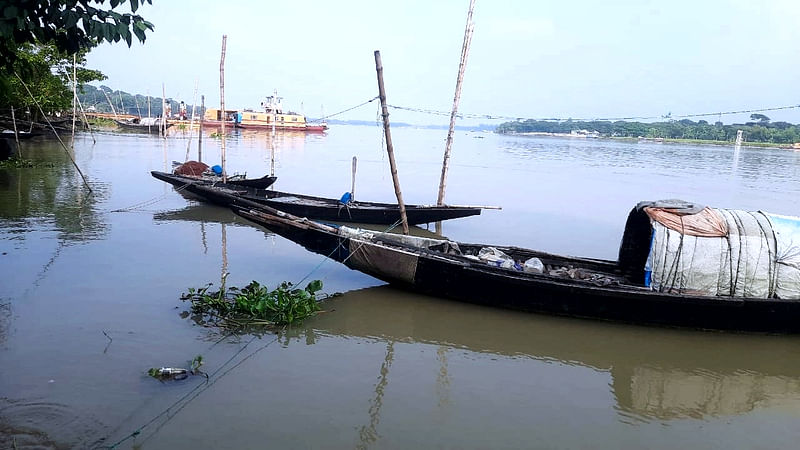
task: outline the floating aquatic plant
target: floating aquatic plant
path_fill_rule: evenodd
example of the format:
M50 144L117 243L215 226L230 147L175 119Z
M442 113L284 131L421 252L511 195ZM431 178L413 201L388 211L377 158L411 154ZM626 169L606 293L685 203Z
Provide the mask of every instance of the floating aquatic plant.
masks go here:
M222 289L211 292L211 284L201 288L191 288L180 298L190 301L192 314L199 315L206 321L223 327L234 328L261 325L281 325L297 323L313 315L320 310L317 295L322 288L322 281L317 280L310 282L304 289L296 288L291 282L283 282L275 288L271 290L255 281L241 289L234 287L226 288L223 281Z

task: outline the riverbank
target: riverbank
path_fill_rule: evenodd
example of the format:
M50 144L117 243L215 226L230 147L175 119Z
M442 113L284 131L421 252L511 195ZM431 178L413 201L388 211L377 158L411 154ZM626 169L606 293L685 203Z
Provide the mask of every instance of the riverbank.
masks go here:
M627 137L607 136L590 136L578 134L539 132L525 132L521 133L497 133L506 136L531 137L545 137L579 139L603 139L621 142L640 143L668 143L679 144L702 145L725 146L732 146L736 143L732 141L727 141L692 139L652 138ZM795 149L791 144L787 144L764 142L743 142L742 146L748 147L790 149Z

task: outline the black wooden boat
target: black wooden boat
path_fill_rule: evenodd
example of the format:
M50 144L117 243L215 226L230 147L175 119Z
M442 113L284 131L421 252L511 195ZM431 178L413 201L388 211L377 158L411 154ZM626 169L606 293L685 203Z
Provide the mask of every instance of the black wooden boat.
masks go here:
M236 205L253 207L252 202L291 214L318 220L326 221L389 225L400 222L399 206L394 204L352 201L345 205L340 200L310 196L222 183L207 184L202 186L192 185L190 178L168 173L153 171L151 176L174 185L206 200L223 206ZM416 225L475 215L480 215L481 207L406 205L406 213L409 225Z
M474 256L489 246L395 235L324 225L264 207L258 210L232 206L238 214L310 250L343 263L349 267L395 285L426 294L503 308L576 317L693 328L776 333L800 333L800 300L772 298L726 297L657 292L625 276L616 261L560 256L521 248L494 246L518 262L536 257L545 265L543 273L532 273L489 265Z
M174 173L168 174L177 179L173 180L165 180L176 186L182 186L191 181L217 185L216 184L222 183L223 178L212 170L205 163L194 161L188 161L184 163L173 161ZM277 176L265 175L259 178L248 178L244 175L236 174L228 177L225 183L235 187L241 187L265 189L271 186L277 180Z

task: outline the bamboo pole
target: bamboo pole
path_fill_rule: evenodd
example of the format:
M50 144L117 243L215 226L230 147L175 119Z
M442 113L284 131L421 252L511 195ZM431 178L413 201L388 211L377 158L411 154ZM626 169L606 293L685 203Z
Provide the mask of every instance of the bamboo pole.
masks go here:
M188 161L190 149L192 141L193 126L195 118L195 111L196 99L199 81L196 78L195 83L193 98L192 113L190 124L189 137L187 141L187 147L185 160Z
M107 92L103 89L100 90L104 93L104 94L110 106L115 117L115 119L119 119L115 108L114 107L112 102Z
M276 132L277 110L277 91L275 88L273 96L274 102L272 106L273 113L272 122L272 131L270 139L270 157L271 161L270 170L270 175L274 177L275 157L275 148Z
M408 221L400 187L394 155L389 122L389 116L383 78L383 69L381 60L380 51L376 50L374 53L378 83L379 95L382 111L383 122L392 178L399 207L401 217L403 233L407 235L409 231Z
M470 0L469 9L462 48L461 57L457 78L452 111L451 112L450 122L444 155L437 202L437 205L443 205L444 201L450 154L454 133L454 129L461 92L464 73L466 66L474 25L472 20L475 0Z
M47 122L54 134L64 149L66 153L70 159L73 165L76 169L82 178L84 184L89 192L91 193L92 191L91 187L90 187L86 178L78 166L74 158L70 153L68 148L63 142L58 134L55 129L47 118L43 110L38 102L30 90L27 85L18 74L19 73L13 72L17 78L21 83L38 108L46 122Z
M220 63L220 107L222 116L221 119L221 161L223 182L227 182L226 165L226 159L225 124L226 115L224 99L224 63L225 59L227 35L223 35L222 39L222 43Z
M17 151L19 158L22 158L22 155L21 148L18 136L18 131L16 123L14 107L12 105L11 110L12 118L12 122L14 130L15 140L16 141Z
M166 120L167 122L166 113L166 104L165 89L165 85L166 84L162 83L162 107L161 122L159 125L161 132L162 136L166 139Z
M149 94L149 89L147 92L147 97L148 115L148 119L152 118L151 117L151 98ZM151 121L149 119L148 122L148 135L151 131L151 124L150 126Z
M80 100L76 94L75 99L77 101L77 105L81 113L83 120L83 121L87 126L89 130L94 144L96 144L96 140L94 136L92 128L89 125L88 117L87 116ZM69 80L69 76L67 75L68 80Z
M352 166L351 187L351 199L355 201L355 182L357 166L357 157L353 155L352 162Z
M76 54L73 54L73 75L72 79L73 91L73 108L72 121L71 144L71 148L75 149L74 148L75 131L77 110L77 89L76 66Z
M199 130L198 143L198 162L202 162L202 144L203 128L205 108L204 105L204 95L201 95L201 110Z

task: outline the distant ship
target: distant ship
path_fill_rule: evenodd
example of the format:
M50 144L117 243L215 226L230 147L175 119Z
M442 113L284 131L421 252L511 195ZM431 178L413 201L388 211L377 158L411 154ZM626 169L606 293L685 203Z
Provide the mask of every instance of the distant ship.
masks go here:
M237 111L235 119L237 128L246 129L261 129L292 130L318 132L322 132L328 128L325 122L316 123L312 124L307 122L306 116L292 112L284 112L282 106L282 97L278 97L276 91L275 95L267 97L265 101L261 103L263 111L256 111L248 109Z

